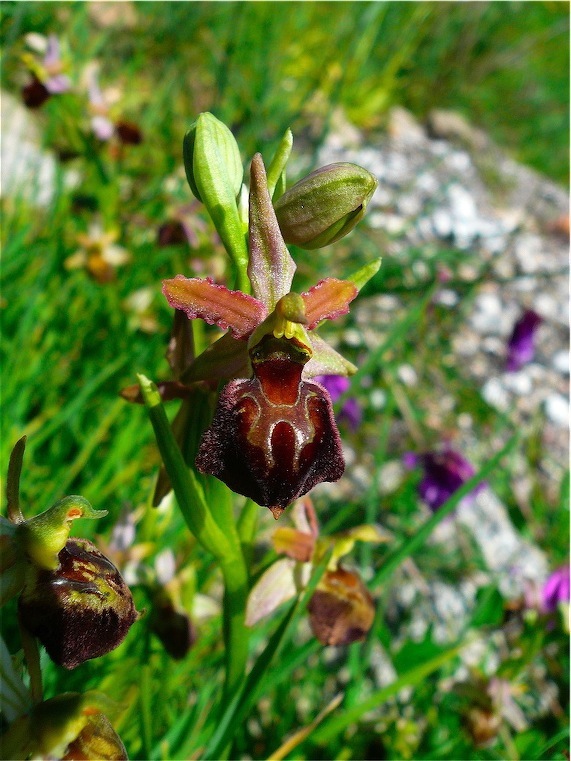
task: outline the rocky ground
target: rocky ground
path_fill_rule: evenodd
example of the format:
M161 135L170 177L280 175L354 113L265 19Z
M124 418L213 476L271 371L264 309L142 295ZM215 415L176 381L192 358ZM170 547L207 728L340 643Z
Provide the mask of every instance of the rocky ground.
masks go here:
M487 406L495 409L506 424L502 432L490 431L485 440L471 414L463 411L450 386L437 384L436 393L421 387L430 398L429 420L437 430L444 420L457 423L450 435L454 446L476 464L483 464L514 430L538 438L540 455L533 467L521 451L511 460L513 486L522 514L527 514L530 491L538 481L555 505L568 463L569 421L569 360L568 299L569 197L563 189L512 159L455 113L433 112L426 125L418 124L407 111L394 109L386 133L366 145L361 134L339 117L318 156L317 166L342 160L364 165L378 177L379 185L366 218L370 227L378 233L385 265L396 259L405 264L412 250L423 250L423 261L410 259L412 288L429 281L426 261L452 251L453 266L436 267L443 284L433 299L451 312L450 356L440 360L456 364ZM465 500L454 519L443 522L431 540L448 548L461 542L465 530L478 547L488 572L452 582L423 577L412 563L402 570L402 584L396 585L391 607L395 619L409 618L412 633L421 638L432 624L435 638L448 642L458 635L472 607L478 587L495 580L506 597L517 597L543 582L549 570L545 554L514 527L505 504L487 487L472 500ZM364 299L353 308L357 331L349 329L346 341L371 350L382 343L395 319L411 306L405 294L390 293ZM525 309L533 309L544 319L537 333L535 359L517 372L505 372L506 343L514 324ZM367 490L375 473L371 455L347 454L353 462L342 490ZM385 496L397 490L404 475L403 465L390 454L377 478ZM399 369L398 381L413 392L422 368L406 364ZM416 437L404 424L402 430L390 432L397 452L404 435Z

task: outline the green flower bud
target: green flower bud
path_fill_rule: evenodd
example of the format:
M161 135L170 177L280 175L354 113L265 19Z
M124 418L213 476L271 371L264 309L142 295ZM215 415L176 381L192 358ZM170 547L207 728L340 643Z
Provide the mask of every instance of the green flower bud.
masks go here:
M335 242L350 232L364 215L368 203L378 184L376 178L369 172L363 168L350 163L336 163L317 169L290 188L275 202L275 210L281 232L286 243L290 243L309 250L317 249Z
M19 614L23 626L43 644L52 660L67 669L72 669L86 660L102 656L118 646L124 639L130 627L139 618L130 591L115 566L90 541L83 539L70 539L58 555L59 567L55 570L43 570L31 563L28 567L24 589L19 600Z
M191 126L184 138L183 145L183 158L187 180L192 191L196 198L202 202L204 195L208 196L208 190L205 194L204 184L213 182L210 175L214 174L217 180L221 177L229 182L234 198L238 196L242 185L243 169L238 146L232 132L220 121L210 113L204 111Z

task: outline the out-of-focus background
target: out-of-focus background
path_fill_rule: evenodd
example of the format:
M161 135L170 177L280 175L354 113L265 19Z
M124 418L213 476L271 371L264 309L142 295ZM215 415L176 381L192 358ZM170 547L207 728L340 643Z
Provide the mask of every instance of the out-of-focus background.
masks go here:
M183 661L172 661L141 621L146 637L132 633L118 652L66 674L47 664L47 693L87 687L106 690L123 701L117 726L132 758L199 758L203 727L220 671L219 587L208 559L190 544L176 512L147 516L159 459L145 411L118 396L141 372L158 381L170 373L164 357L173 314L160 293L161 279L178 274L224 278L225 255L208 219L186 184L181 151L183 134L201 111L211 111L233 130L246 168L257 150L269 161L286 127L295 135L289 178L334 161L354 161L378 176L379 186L365 219L349 237L318 252L295 251L298 290L325 276L343 277L380 254L384 264L345 319L327 328L327 337L363 370L351 388L352 414L339 412L348 468L340 483L316 490L315 504L325 533L375 521L399 544L437 509L424 492L421 454L456 451L477 470L517 433L517 445L480 492L434 534L422 555L407 558L389 583L375 590L378 616L366 645L309 650L309 631L303 631L234 743L239 758L265 758L342 691L350 710L406 673L405 687L339 728L308 734L290 758L562 758L567 743L568 675L565 624L556 604L548 612L540 601L545 582L568 561L568 487L569 5L561 2L363 3L171 2L2 2L2 475L15 439L28 434L21 498L26 515L38 513L66 493L81 493L110 515L97 526L102 541L117 545L116 525L131 526L137 551L123 561L144 557L150 568L166 550L194 571L190 598L200 637ZM439 655L473 629L474 643L464 661L449 659L426 680L414 666ZM367 581L373 579L389 549L361 547L351 560ZM3 625L12 652L19 644L8 614ZM272 526L264 522L259 539L266 550ZM269 629L255 633L260 647ZM133 685L133 669L145 677Z

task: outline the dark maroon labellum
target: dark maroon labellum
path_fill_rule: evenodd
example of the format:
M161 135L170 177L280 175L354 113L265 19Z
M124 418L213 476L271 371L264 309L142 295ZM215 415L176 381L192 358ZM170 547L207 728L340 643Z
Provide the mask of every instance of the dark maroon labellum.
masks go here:
M310 357L306 349L297 339L275 338L269 335L250 351L254 375L250 380L233 380L221 392L212 423L203 436L196 462L197 468L220 479L234 491L249 497L259 504L269 507L277 519L286 506L319 483L338 480L345 470L339 435L333 415L330 397L322 386L301 379L302 369Z
M134 123L125 121L119 121L115 126L119 138L122 143L128 145L139 145L143 139L142 133L139 127Z
M71 670L86 660L102 656L118 646L124 639L130 627L138 617L130 591L115 566L90 542L84 539L70 539L58 556L61 567L54 571L40 570L32 566L19 602L19 612L22 623L28 631L39 639L54 662Z
M51 96L50 93L42 82L36 77L34 77L31 82L22 88L22 98L25 106L31 109L38 108L44 104Z

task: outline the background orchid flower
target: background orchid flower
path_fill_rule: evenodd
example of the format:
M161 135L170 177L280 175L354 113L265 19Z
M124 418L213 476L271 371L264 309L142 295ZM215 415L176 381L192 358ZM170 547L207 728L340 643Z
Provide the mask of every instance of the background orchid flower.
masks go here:
M357 526L346 532L320 537L317 519L311 499L307 496L294 505L291 515L294 527L278 527L271 538L276 553L284 556L271 565L261 576L250 592L246 613L246 624L252 626L304 589L308 582L313 569L329 549L334 549L328 566L309 603L310 624L315 635L323 644L336 645L349 643L363 638L372 624L374 613L374 604L371 596L357 573L343 568L340 564L341 559L352 551L356 540L378 543L387 540L387 536L379 527L372 525Z
M62 59L61 48L58 38L52 34L46 38L37 34L29 34L27 38L28 45L43 56L39 59L28 52L22 56L32 75L32 81L23 88L22 95L25 105L31 108L36 108L42 105L51 95L62 94L71 90L72 86L70 78L64 73L67 67L66 62Z
M570 595L570 569L568 563L553 571L547 579L543 587L541 597L541 608L544 613L551 613L556 611L560 603L569 603Z
M208 279L188 278L181 275L163 282L163 291L171 306L186 313L190 319L198 318L229 331L193 363L183 377L185 381L249 378L229 382L222 391L212 424L204 435L196 463L199 470L216 476L234 490L271 509L276 518L288 504L320 482L337 480L345 470L340 441L327 390L308 379L319 374L349 375L355 371L355 367L312 332L322 320L332 319L346 313L361 284L379 269L380 260L367 267L350 280L327 278L300 295L290 291L295 265L284 243L269 194L265 170L261 156L257 154L251 164L249 220L249 261L247 273L254 294L231 290Z

